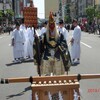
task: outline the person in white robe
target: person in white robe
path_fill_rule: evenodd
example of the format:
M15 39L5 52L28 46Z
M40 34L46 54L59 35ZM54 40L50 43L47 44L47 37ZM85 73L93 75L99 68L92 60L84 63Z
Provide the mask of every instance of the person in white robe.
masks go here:
M28 47L29 43L28 32L29 29L27 25L25 25L25 29L23 30L25 39L24 44L24 59L27 59L28 57Z
M13 30L12 35L12 44L13 48L14 60L16 62L21 62L21 58L23 57L23 47L25 39L24 36L23 31L22 31L19 29L20 25L17 21L16 24L16 28Z
M23 31L24 34L25 26L24 22L23 21L22 24L20 26L20 30ZM23 47L23 58L21 59L24 59L24 44Z
M67 43L68 37L68 32L64 26L64 23L62 19L59 21L59 26L58 27L59 33L63 34L64 38L66 41Z
M70 61L69 59L69 67L71 62L70 52L69 51L67 41L68 43L68 32L64 26L64 22L61 18L59 21L59 23L57 28L59 32L60 35L61 33L64 37L65 42L66 41L68 51L67 50L66 55L68 53L69 57Z
M14 37L14 33L15 29L14 29L11 35L11 44L13 48L13 58L14 58L13 62L17 62L17 60L16 57L17 59L16 48L14 48L14 43L13 39ZM16 27L16 26L15 25L15 27Z
M33 48L34 36L34 29L31 25L30 28L28 30L28 42L29 40L28 44L27 49L29 60L33 60Z
M24 17L21 21L20 29L23 30L25 29L24 19Z
M21 30L24 30L25 29L25 25L23 24L21 24L20 27Z
M39 36L42 36L45 32L46 34L47 28L47 24L46 20L43 24L43 26L40 31Z
M73 25L75 26L72 36L71 41L70 39L71 45L71 54L72 64L77 63L79 64L80 62L80 50L81 52L80 48L81 34L81 29L79 25L78 24L77 20L75 20L77 19L73 20Z

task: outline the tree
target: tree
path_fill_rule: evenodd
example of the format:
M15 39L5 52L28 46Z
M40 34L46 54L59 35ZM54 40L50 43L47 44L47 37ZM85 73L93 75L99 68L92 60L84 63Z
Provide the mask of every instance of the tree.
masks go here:
M5 13L6 12L4 15L6 18L7 16L7 18L10 22L12 20L12 16L14 16L14 13L12 9L6 9Z
M67 14L64 18L65 22L67 23L71 23L71 17L68 15Z
M62 5L61 0L59 0L60 4L59 2L59 15L62 16Z
M0 25L2 22L3 17L2 19L3 16L3 12L4 11L0 10Z
M97 19L100 19L100 11L98 10L96 10L95 17L96 15Z
M4 16L3 15L3 13L1 9L0 11L0 17Z
M93 6L90 6L86 8L86 11L87 17L89 21L89 22L93 20L94 19L94 15L95 9Z
M99 5L97 7L96 5L95 17L96 15L97 19L100 19L100 5Z
M70 11L70 4L66 4L65 6L65 10L63 11L65 11L65 15L64 20L66 23L70 23L71 22Z
M14 13L12 9L6 9L6 13L7 17L9 16L10 17L14 16Z

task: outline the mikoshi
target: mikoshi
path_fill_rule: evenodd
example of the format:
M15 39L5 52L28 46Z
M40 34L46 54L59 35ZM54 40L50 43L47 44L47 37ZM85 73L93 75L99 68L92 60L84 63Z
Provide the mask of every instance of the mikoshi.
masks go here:
M74 75L68 75L52 76L43 76L31 77L33 76L29 77L23 77L13 78L1 79L1 82L0 83L3 84L14 83L25 82L29 82L32 84L30 85L32 92L32 100L80 100L80 95L79 91L80 85L79 81L83 79L91 79L100 78L100 74L80 74L76 75L76 74Z

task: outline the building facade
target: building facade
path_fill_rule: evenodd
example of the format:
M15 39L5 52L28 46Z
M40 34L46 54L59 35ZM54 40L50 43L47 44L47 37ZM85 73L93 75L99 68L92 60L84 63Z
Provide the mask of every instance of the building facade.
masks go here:
M72 21L75 17L76 19L77 14L76 13L76 4L75 0L71 0L70 7L70 14Z
M71 0L70 11L72 13L70 13L72 20L73 18L77 18L77 19L86 17L86 10L85 9L89 6L91 6L98 5L96 6L100 5L100 0Z
M16 18L23 18L23 7L27 7L29 5L30 1L31 0L12 0L13 8L14 12L15 16L14 14L16 20Z
M11 9L12 7L11 1L9 0L0 0L0 10L6 11L4 10L8 9Z
M4 24L8 25L8 18L6 17L7 15L7 9L12 9L12 0L0 0L0 10L3 11L3 17L0 18L0 20L2 20L0 23L0 24Z

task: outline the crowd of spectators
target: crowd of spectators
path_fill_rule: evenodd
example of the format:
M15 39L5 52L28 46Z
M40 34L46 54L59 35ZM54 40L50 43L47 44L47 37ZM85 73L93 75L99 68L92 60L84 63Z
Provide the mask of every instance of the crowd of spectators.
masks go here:
M8 31L10 35L10 31L14 30L13 29L13 25L10 25L10 23L7 27L6 24L2 24L4 25L0 25L0 34L7 33Z
M78 23L82 31L87 32L90 34L96 34L100 35L100 24L96 24L95 22L91 22L87 23L88 22L84 23ZM65 24L65 28L69 31L70 30L74 30L74 26L71 24Z

